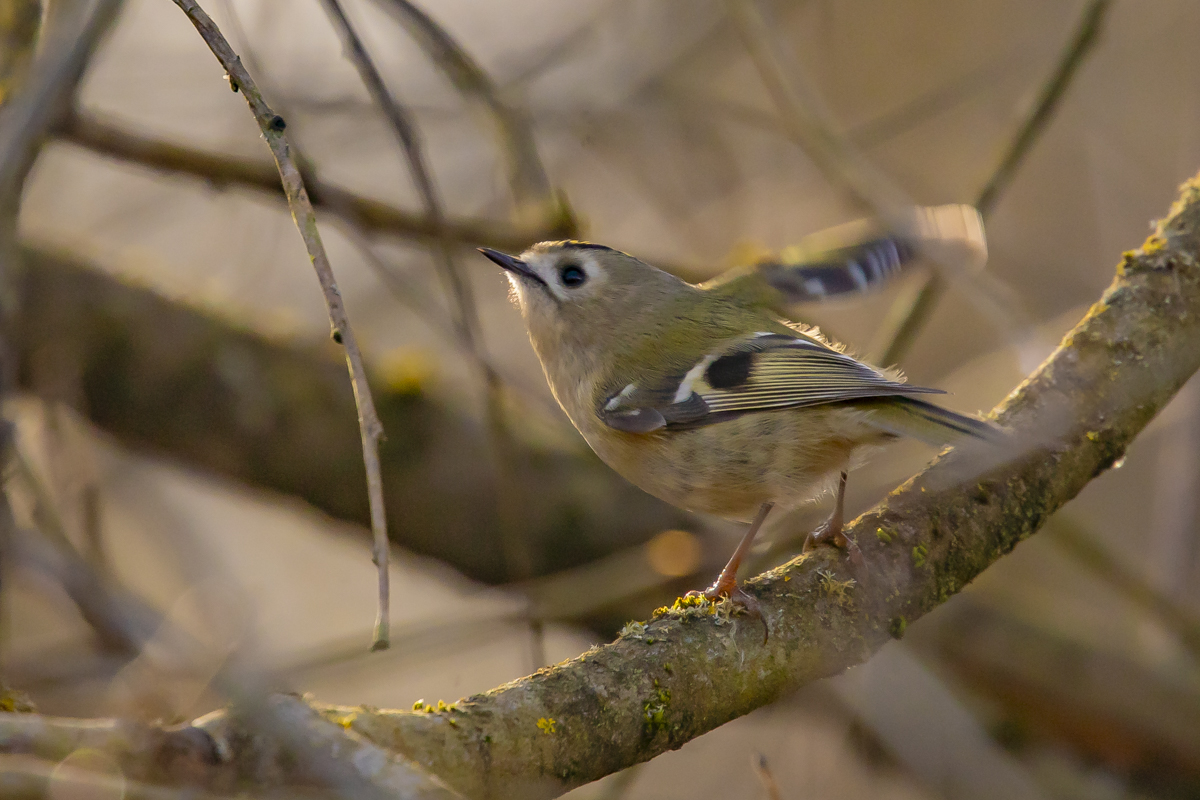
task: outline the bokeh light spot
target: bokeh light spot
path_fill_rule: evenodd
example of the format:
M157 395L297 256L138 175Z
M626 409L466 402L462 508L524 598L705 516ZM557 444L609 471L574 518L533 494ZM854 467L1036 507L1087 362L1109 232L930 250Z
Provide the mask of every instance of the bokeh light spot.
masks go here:
M647 558L652 568L660 574L669 577L680 577L693 573L700 564L700 546L696 536L684 530L670 529L657 535L646 544Z

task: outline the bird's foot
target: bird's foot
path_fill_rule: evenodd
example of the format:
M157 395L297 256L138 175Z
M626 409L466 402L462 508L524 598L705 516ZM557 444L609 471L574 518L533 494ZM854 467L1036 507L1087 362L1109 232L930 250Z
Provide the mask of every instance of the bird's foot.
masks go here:
M764 626L764 645L769 638L769 627L761 609L758 599L741 588L734 579L727 579L723 572L712 585L703 591L693 590L686 593L685 598L702 598L714 604L727 599L735 610L743 612L752 617L757 618Z
M855 570L859 575L859 582L862 583L866 573L865 561L861 550L853 539L846 536L840 523L834 519L830 519L813 531L809 533L805 540L802 551L807 553L822 545L835 547L846 552Z

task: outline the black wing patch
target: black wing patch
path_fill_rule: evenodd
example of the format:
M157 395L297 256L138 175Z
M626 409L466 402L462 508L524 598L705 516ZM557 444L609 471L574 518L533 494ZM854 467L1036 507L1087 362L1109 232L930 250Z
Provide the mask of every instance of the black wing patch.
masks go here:
M873 368L814 340L778 334L762 334L732 343L726 350L705 357L686 373L656 386L642 387L632 384L606 398L597 413L612 428L632 433L646 433L661 429L689 428L715 423L741 414L833 403L875 397L941 393L937 390L906 385Z
M754 357L754 353L749 351L742 351L719 357L712 362L705 371L705 378L711 387L717 389L731 389L743 385L749 380Z

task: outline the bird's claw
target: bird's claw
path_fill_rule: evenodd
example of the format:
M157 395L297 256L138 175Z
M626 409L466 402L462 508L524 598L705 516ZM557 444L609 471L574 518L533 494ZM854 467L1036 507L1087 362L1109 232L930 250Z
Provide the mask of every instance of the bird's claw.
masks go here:
M764 626L764 644L768 641L770 632L768 624L762 612L758 599L744 590L736 582L724 583L719 578L715 583L703 591L695 590L687 592L685 598L703 598L715 604L727 598L735 609L742 611L748 615L758 619Z
M864 583L867 570L862 551L854 540L846 536L840 526L834 528L828 521L807 535L801 551L807 553L819 546L832 546L846 552L860 582Z

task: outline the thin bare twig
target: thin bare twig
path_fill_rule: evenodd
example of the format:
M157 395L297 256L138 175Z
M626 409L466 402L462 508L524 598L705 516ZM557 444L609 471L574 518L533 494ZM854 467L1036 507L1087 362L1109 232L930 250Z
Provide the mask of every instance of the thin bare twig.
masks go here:
M800 146L833 185L842 187L857 206L873 214L891 228L890 220L899 211L912 205L906 196L896 187L844 137L836 132L822 104L803 83L789 79L782 55L771 28L752 0L726 0L726 8L784 124L786 135Z
M1080 66L1099 38L1105 17L1111 5L1111 0L1093 0L1085 10L1078 28L1064 50L1054 71L1041 90L1038 101L1032 108L1009 145L996 168L975 200L975 206L984 219L990 214L1004 191L1012 181L1024 159L1048 124ZM880 363L893 364L903 360L946 288L945 279L936 271L932 271L918 290L898 299L889 311L881 325L878 340L888 344L881 348Z
M295 223L301 234L320 283L327 304L333 339L344 346L357 406L366 472L374 546L374 561L378 569L378 588L379 602L372 649L386 649L389 644L389 552L378 445L383 432L369 387L364 363L318 230L315 214L298 167L291 156L288 142L284 133L285 121L271 110L238 57L207 13L193 0L175 0L176 4L184 11L226 71L233 89L242 92L273 154Z
M868 209L888 229L902 233L910 229L912 201L903 190L878 169L839 130L832 116L797 68L792 67L775 31L759 10L754 0L725 0L728 11L768 91L775 103L790 139L801 146L832 183L843 188L857 204ZM961 283L975 307L1003 332L1006 340L1018 345L1028 339L1029 322L1014 299L1013 293L996 278L981 270L967 271L963 262L931 248L919 248L926 259L962 278ZM1031 352L1029 347L1021 347L1019 353Z
M504 408L504 384L486 356L480 337L479 315L470 286L457 264L448 240L438 240L433 250L457 310L456 322L462 341L484 381L487 398L487 419L498 489L497 496L500 533L511 578L519 582L533 574L533 565L520 523L520 486L510 479L512 459L516 453ZM425 208L425 215L440 226L445 215L412 114L392 95L338 0L321 0L365 86L395 133ZM403 0L395 0L386 6L415 34L422 47L463 92L489 98L498 104L490 80L431 18ZM523 141L512 138L514 128L508 127L509 152L515 170L514 189L519 211L529 191L538 191L543 199L551 196L545 174L536 158L532 136ZM530 619L530 651L534 669L544 666L546 659L540 620ZM492 110L500 118L503 107L493 106Z
M13 21L18 30L13 31L26 54L6 52L4 60L9 85L0 87L0 266L0 328L9 333L14 309L14 282L22 270L23 254L17 243L18 216L25 182L49 130L67 113L73 103L77 87L98 45L118 14L123 0L99 0L89 6L69 0L58 0L47 7L40 26ZM20 535L6 492L0 491L0 557L7 561ZM0 400L6 399L14 387L14 370L7 335L0 337ZM12 445L11 423L0 419L0 465L5 465ZM10 14L33 17L37 10L12 8ZM32 64L28 64L29 54L36 54ZM36 46L31 37L38 34Z
M15 225L15 214L24 180L41 146L43 137L67 111L72 103L75 89L91 56L120 9L123 0L102 0L85 17L80 3L60 1L50 4L38 47L45 54L32 65L26 84L0 109L0 214L4 225Z
M374 2L404 27L431 60L466 99L477 101L486 108L495 122L509 166L509 181L518 210L518 219L527 216L524 212L531 206L544 214L557 201L538 153L528 115L518 107L507 104L501 99L499 89L490 77L449 33L427 14L408 0L374 0ZM552 213L561 213L567 209L559 208Z
M902 190L881 173L839 132L829 113L805 81L792 79L785 65L787 60L772 28L759 11L754 0L726 0L727 7L765 86L775 102L789 137L801 146L832 182L844 188L858 205L866 207L888 228L899 231L906 229L904 215L911 203ZM1030 323L1015 299L1012 291L993 275L984 271L965 273L961 264L948 262L936 252L922 252L925 257L952 270L978 310L987 315L1022 357L1022 362L1033 360L1035 348L1028 347ZM890 328L884 327L876 339L890 341ZM885 353L884 364L896 360ZM877 346L872 352L887 349Z
M515 453L505 415L502 379L488 361L481 342L478 315L472 292L455 259L450 243L444 239L435 242L435 255L456 307L456 323L465 348L471 356L485 384L488 428L493 449L494 469L498 486L497 496L500 531L511 579L527 579L532 574L532 564L519 522L519 499L521 487L510 479L510 465ZM350 59L375 102L387 119L402 148L427 217L440 226L444 220L444 210L425 157L423 145L412 115L390 92L338 0L320 0L338 31ZM401 2L397 7L409 26L416 26L427 52L433 51L435 62L445 70L463 72L466 56L421 12ZM535 669L545 664L544 647L539 621L531 620L531 654ZM469 78L461 75L456 86ZM483 74L475 67L474 74Z
M33 516L41 537L19 531L13 533L17 551L24 562L53 578L77 607L83 619L90 625L106 648L126 656L136 655L153 635L161 621L157 616L139 608L124 606L112 601L113 593L106 588L110 580L92 567L71 543L50 491L19 447L13 447L12 459L16 474L30 491L33 501Z

